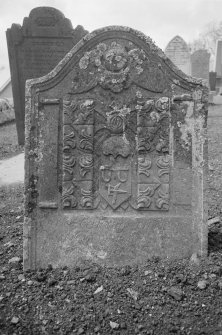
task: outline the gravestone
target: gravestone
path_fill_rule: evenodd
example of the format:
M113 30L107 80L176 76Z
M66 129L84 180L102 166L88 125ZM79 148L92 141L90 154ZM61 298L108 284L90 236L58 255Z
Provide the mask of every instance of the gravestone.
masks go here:
M210 91L215 91L216 89L216 72L211 71L210 73L209 71L209 81Z
M191 74L193 77L205 79L208 85L209 83L209 69L210 53L208 53L208 51L204 49L199 49L201 50L196 50L191 56Z
M221 91L222 85L222 40L217 40L216 47L215 65L216 79L216 86L215 88L217 93L219 93Z
M222 77L222 40L217 40L216 46L216 50L215 67L215 71L217 74L217 76Z
M37 7L30 12L29 17L25 17L22 26L18 24L12 24L11 28L7 30L6 34L7 38L9 59L12 82L12 88L15 108L16 124L18 136L18 144L24 145L24 138L25 98L25 83L27 79L40 77L51 71L64 56L87 32L79 25L74 30L70 21L57 9L50 7Z
M177 35L169 42L165 50L165 53L170 60L182 71L186 74L189 75L191 74L191 69L190 52L187 44L183 39L183 38Z
M142 263L152 256L172 258L190 257L194 252L204 256L207 252L207 212L204 195L206 159L206 139L207 89L200 80L189 78L175 67L160 49L156 47L148 37L137 31L126 27L111 26L97 30L87 35L69 52L55 69L43 78L28 80L26 84L26 116L25 177L24 269L43 267L50 263L54 266L73 266L86 259L110 266L138 263Z

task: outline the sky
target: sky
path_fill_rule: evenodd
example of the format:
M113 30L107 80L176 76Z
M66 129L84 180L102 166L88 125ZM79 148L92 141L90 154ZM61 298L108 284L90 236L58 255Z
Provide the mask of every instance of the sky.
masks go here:
M0 71L4 66L6 74L10 75L9 71L7 45L6 41L5 32L14 23L22 24L24 17L28 16L31 10L36 7L43 6L47 6L54 7L62 11L65 16L71 20L73 27L75 27L79 24L90 32L98 28L110 25L122 25L131 27L141 31L153 39L157 45L164 50L167 44L174 36L179 35L187 42L194 40L203 30L206 25L212 21L217 22L222 21L222 0L0 0Z

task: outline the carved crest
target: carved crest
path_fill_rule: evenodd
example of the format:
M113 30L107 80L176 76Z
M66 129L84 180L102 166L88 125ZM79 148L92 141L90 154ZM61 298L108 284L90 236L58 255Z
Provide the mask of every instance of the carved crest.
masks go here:
M91 50L86 52L79 62L79 70L77 76L73 78L73 84L71 92L77 93L82 92L87 88L87 90L91 89L99 85L105 90L109 90L115 93L119 93L129 88L132 84L136 84L140 87L151 90L154 92L159 93L163 91L165 83L165 78L161 70L156 63L152 62L143 49L139 48L131 42L126 45L116 41L111 41L111 43L99 43L96 47ZM84 86L80 79L83 75L86 80L85 80ZM147 81L146 78L148 74L153 79ZM87 78L82 74L87 70Z
M96 80L98 84L105 89L109 89L114 92L121 92L124 88L128 88L132 82L134 78L138 77L143 70L142 63L147 58L143 50L136 48L128 51L121 45L116 42L112 42L110 46L104 43L98 44L96 48L86 53L80 60L79 65L80 69L86 70L90 64L94 66L96 75Z

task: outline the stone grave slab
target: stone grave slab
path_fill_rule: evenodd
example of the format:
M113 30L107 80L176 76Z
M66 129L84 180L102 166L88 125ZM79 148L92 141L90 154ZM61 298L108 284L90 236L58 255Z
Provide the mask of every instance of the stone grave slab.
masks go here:
M54 70L44 77L26 81L26 128L25 163L25 210L24 233L24 269L32 269L46 266L50 263L54 266L74 266L82 261L87 260L110 266L117 266L136 263L141 264L150 257L176 258L189 257L194 253L207 255L207 211L204 194L207 153L206 131L208 90L201 80L194 79L183 74L148 37L139 32L127 27L112 26L97 30L85 36L63 59Z
M65 55L87 32L80 25L73 29L71 22L57 9L50 7L37 7L30 12L29 17L25 17L22 26L18 24L14 24L6 31L10 67L12 82L12 87L15 111L17 131L18 135L18 144L23 145L24 141L25 95L25 83L27 79L36 78L40 77L50 72Z
M170 60L182 71L186 74L189 75L191 74L191 67L190 52L187 44L182 37L181 37L177 35L170 41L166 47L165 52L165 53Z
M191 55L191 74L193 77L205 79L208 85L209 85L209 70L210 54L207 50L203 49L199 49L201 50L197 50L192 54Z

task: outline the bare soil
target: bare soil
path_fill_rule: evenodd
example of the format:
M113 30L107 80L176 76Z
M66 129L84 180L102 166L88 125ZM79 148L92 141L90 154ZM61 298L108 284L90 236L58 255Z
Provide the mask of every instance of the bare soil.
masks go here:
M222 106L210 108L208 123L209 145L209 171L207 196L209 209L209 218L218 217L218 222L209 227L209 254L207 258L201 259L194 257L190 260L185 260L170 262L154 258L150 260L142 267L103 268L95 264L87 262L73 269L64 268L54 269L49 265L47 269L41 269L36 272L22 272L22 233L23 211L23 184L16 184L0 187L0 334L14 335L19 334L29 335L34 334L105 334L182 334L203 334L222 335L222 227L221 223L222 213ZM0 157L9 157L23 150L16 145L16 138L15 125L9 124L4 129L0 128ZM19 257L13 261L13 257Z

